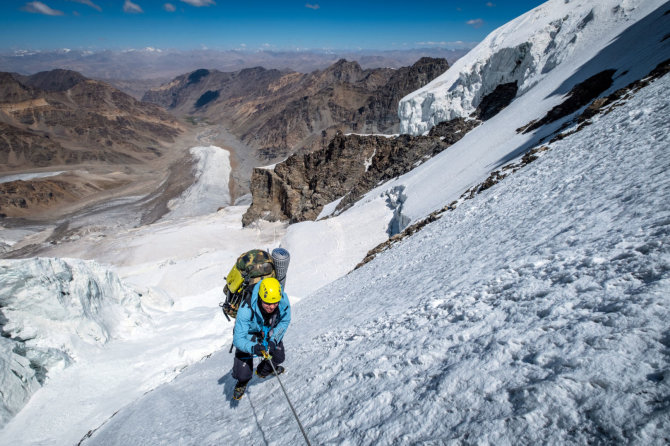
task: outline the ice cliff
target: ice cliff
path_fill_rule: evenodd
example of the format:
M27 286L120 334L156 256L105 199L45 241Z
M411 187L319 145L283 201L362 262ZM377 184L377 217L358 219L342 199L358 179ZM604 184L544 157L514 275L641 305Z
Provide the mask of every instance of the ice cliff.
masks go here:
M22 260L0 260L0 327L2 335L0 339L0 388L3 392L0 407L0 427L19 411L31 396L45 381L49 372L65 368L76 360L79 352L83 350L98 347L115 338L125 338L149 319L141 308L140 295L123 284L116 275L95 262L72 259L35 258Z
M621 27L635 19L632 15L648 13L650 7L658 6L659 2L638 0L606 0L595 2L584 0L550 0L494 31L476 47L440 76L427 85L402 99L399 106L400 132L416 135L425 133L437 123L459 117L467 117L474 112L484 97L503 84L516 83L518 88L517 97L525 94L575 53L581 56L589 56L588 48L602 48L602 43L616 37L616 33Z

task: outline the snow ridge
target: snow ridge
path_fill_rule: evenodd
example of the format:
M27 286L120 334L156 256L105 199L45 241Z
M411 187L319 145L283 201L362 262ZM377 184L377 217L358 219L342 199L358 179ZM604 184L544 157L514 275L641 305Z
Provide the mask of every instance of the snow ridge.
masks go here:
M575 53L588 54L590 48L598 48L616 36L617 30L650 12L650 7L659 7L663 1L628 0L624 2L609 0L594 2L583 0L551 0L499 28L440 76L427 85L402 99L399 105L400 132L416 135L426 132L437 123L459 117L467 117L475 110L483 98L501 84L515 82L518 87L517 97L524 94Z

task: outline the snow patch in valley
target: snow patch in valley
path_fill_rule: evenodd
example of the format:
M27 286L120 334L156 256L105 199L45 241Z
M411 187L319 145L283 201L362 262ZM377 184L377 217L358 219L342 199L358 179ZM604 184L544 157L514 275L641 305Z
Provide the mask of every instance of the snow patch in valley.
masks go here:
M0 177L0 183L4 183L16 181L29 181L35 179L39 179L46 178L60 175L66 171L57 171L55 172L29 173L3 176Z
M230 205L229 177L231 172L230 155L228 151L216 146L198 146L190 149L191 154L197 159L194 175L197 181L179 197L168 202L169 212L162 219L169 220L187 217L192 217L209 214L222 207Z

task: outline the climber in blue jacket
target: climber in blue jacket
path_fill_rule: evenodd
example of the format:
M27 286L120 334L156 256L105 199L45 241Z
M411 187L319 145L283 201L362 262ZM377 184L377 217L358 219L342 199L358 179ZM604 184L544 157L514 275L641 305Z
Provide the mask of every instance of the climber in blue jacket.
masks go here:
M233 395L234 399L240 399L244 393L247 384L252 376L254 356L263 358L256 368L256 373L261 379L275 373L280 374L284 372L284 368L280 365L285 359L285 353L282 339L288 328L291 317L290 303L287 296L282 290L279 281L274 278L266 278L254 286L249 303L241 306L237 313L234 331L233 343L236 348L232 375L237 381Z

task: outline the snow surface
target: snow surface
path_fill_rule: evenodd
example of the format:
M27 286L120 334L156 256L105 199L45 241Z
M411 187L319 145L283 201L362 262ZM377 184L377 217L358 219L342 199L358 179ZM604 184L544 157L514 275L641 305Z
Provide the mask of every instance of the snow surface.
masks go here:
M402 227L450 203L501 165L514 160L563 123L559 121L533 134L519 135L513 130L547 113L574 84L605 68L617 68L616 89L669 58L668 17L657 1L626 1L606 15L608 2L599 2L574 45L564 45L557 64L505 109L446 151L406 175L378 187L344 213L328 219L289 226L262 222L243 229L240 222L245 207L233 205L201 217L183 217L113 234L91 234L51 248L49 256L91 259L116 274L139 295L151 329L89 349L78 349L72 366L48 373L45 384L0 432L0 444L76 445L88 432L100 427L84 444L227 444L232 442L294 444L302 440L276 380L252 383L240 405L229 404L233 382L230 376L232 326L218 310L224 276L240 252L253 248L287 247L292 259L286 287L295 313L286 340L288 373L282 378L313 443L380 444L457 441L464 443L549 443L626 442L661 445L668 431L668 224L668 76L584 130L553 145L541 158L360 269L332 283L352 269L370 249ZM539 8L552 21L570 15L571 7L584 11L584 2L549 2ZM493 34L500 49L522 40L522 28L502 28ZM188 214L196 209L193 199L215 204L221 195L184 199ZM532 41L536 29L528 25L524 41ZM195 184L211 167L206 160ZM216 171L226 163L211 162Z
M281 377L313 444L415 444L419 443L536 444L615 443L666 444L670 425L670 372L668 359L670 307L670 251L667 244L670 231L670 161L668 120L670 77L666 76L621 108L598 120L591 128L555 144L535 163L456 209L369 264L294 305L292 325L286 336L288 372ZM253 380L240 404L230 402L234 381L229 375L233 357L224 349L119 412L84 444L301 444L301 435L276 380Z
M28 181L33 179L46 178L59 175L65 171L57 171L55 172L29 173L25 174L18 174L12 175L0 176L0 183L5 183L20 180L24 181Z
M140 304L140 295L121 282L117 276L95 263L74 259L28 259L14 261L0 260L0 306L4 318L0 348L0 376L3 397L0 409L0 422L4 423L19 410L44 380L46 371L52 372L62 370L76 360L80 353L102 345L113 339L130 339L149 321Z
M564 95L576 84L605 69L616 68L614 83L604 95L648 74L658 64L670 57L670 40L662 40L670 24L661 1L628 1L619 6L619 1L603 1L599 2L551 0L495 31L471 52L459 60L444 74L422 89L401 100L400 108L405 109L425 96L442 97L431 105L436 114L425 113L426 121L417 121L420 115L402 118L407 128L417 125L416 131L427 130L432 119L448 119L440 113L460 109L452 95L466 85L469 92L486 88L475 78L464 76L471 66L482 67L494 49L512 47L524 39L531 42L542 38L543 32L549 32L544 23L561 22L561 28L555 39L563 33L569 33L564 37L572 44L551 46L553 55L562 62L547 73L526 72L520 84L520 91L527 90L523 95L517 97L504 111L470 132L455 145L407 174L382 186L385 190L400 186L404 187L407 199L403 204L403 213L412 223L457 198L467 189L480 182L492 171L511 161L539 143L558 128L566 120L560 120L533 133L520 134L515 130L544 115L547 111L564 100ZM592 19L576 31L568 23L584 23L579 17L593 15ZM488 80L492 75L485 71L480 74ZM507 54L513 61L517 56ZM491 90L498 84L494 80ZM465 115L475 108L470 107ZM427 102L422 105L425 111Z
M231 171L230 160L230 155L228 151L216 146L198 146L190 149L191 154L197 159L194 176L200 180L185 191L180 197L172 200L168 203L169 212L162 219L173 219L185 217L192 217L210 214L222 207L230 205L229 179ZM218 200L212 198L219 196Z

